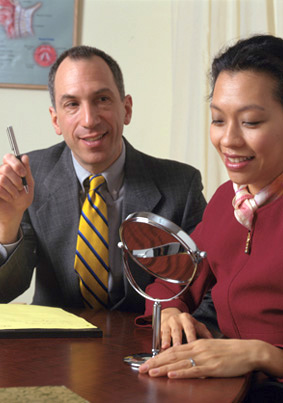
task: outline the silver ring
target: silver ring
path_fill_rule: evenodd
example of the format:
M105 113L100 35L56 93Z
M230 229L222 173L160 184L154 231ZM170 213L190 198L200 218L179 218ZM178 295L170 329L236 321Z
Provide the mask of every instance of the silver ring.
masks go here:
M192 359L194 358L189 358L190 363L192 367L196 367L196 362Z

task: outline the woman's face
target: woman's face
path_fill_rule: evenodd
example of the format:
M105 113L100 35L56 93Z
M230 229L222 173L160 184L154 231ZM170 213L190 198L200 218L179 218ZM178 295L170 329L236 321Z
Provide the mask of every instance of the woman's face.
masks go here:
M251 193L255 194L283 172L283 107L275 98L274 92L276 83L268 74L249 71L237 72L222 71L216 81L211 104L212 121L210 131L211 141L216 148L227 169L230 179L237 184L248 184Z

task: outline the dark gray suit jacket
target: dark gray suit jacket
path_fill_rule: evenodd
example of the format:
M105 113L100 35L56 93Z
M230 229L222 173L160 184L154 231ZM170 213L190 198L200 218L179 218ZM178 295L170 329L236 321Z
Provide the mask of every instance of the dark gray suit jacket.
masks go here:
M75 173L69 148L63 142L47 149L35 151L29 154L30 162L35 184L35 190L34 201L25 213L21 224L24 236L18 247L0 269L0 303L9 302L28 288L34 267L37 268L35 292L33 303L41 305L68 307L82 307L83 303L81 298L77 276L74 270L74 260L78 225L80 215L79 198L80 186ZM173 161L154 158L137 151L125 139L126 147L126 155L122 221L126 218L128 214L139 211L153 212L170 219L189 233L201 219L206 204L202 194L202 185L199 171L190 166ZM131 311L142 312L144 308L144 301L132 288L125 279L125 295L114 308ZM142 271L136 273L138 281L145 286L153 280L151 276Z

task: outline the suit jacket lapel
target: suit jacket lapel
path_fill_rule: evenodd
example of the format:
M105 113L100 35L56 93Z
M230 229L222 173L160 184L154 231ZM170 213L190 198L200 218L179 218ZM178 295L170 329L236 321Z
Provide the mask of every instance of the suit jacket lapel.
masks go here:
M130 213L142 211L146 211L151 212L158 203L160 201L161 195L155 183L150 175L148 167L145 167L145 162L143 154L135 149L124 139L126 146L125 178L124 187L125 185L125 194L123 203L122 220L124 220Z
M38 222L41 224L44 235L44 243L48 249L52 251L52 264L56 271L56 275L62 287L63 292L66 291L66 296L71 294L70 290L77 290L77 277L73 268L78 226L80 214L79 197L79 185L72 162L70 150L66 146L59 160L55 163L54 167L47 175L42 185L45 190L45 201L40 207L36 213L38 217ZM59 265L60 269L56 270Z

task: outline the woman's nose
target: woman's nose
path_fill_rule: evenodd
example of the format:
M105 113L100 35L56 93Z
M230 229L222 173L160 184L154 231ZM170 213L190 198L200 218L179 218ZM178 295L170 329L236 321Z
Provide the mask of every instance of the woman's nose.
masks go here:
M242 145L244 141L241 129L240 128L237 124L233 123L229 123L224 128L223 133L221 139L221 144L226 147L230 147L234 146L238 147Z

